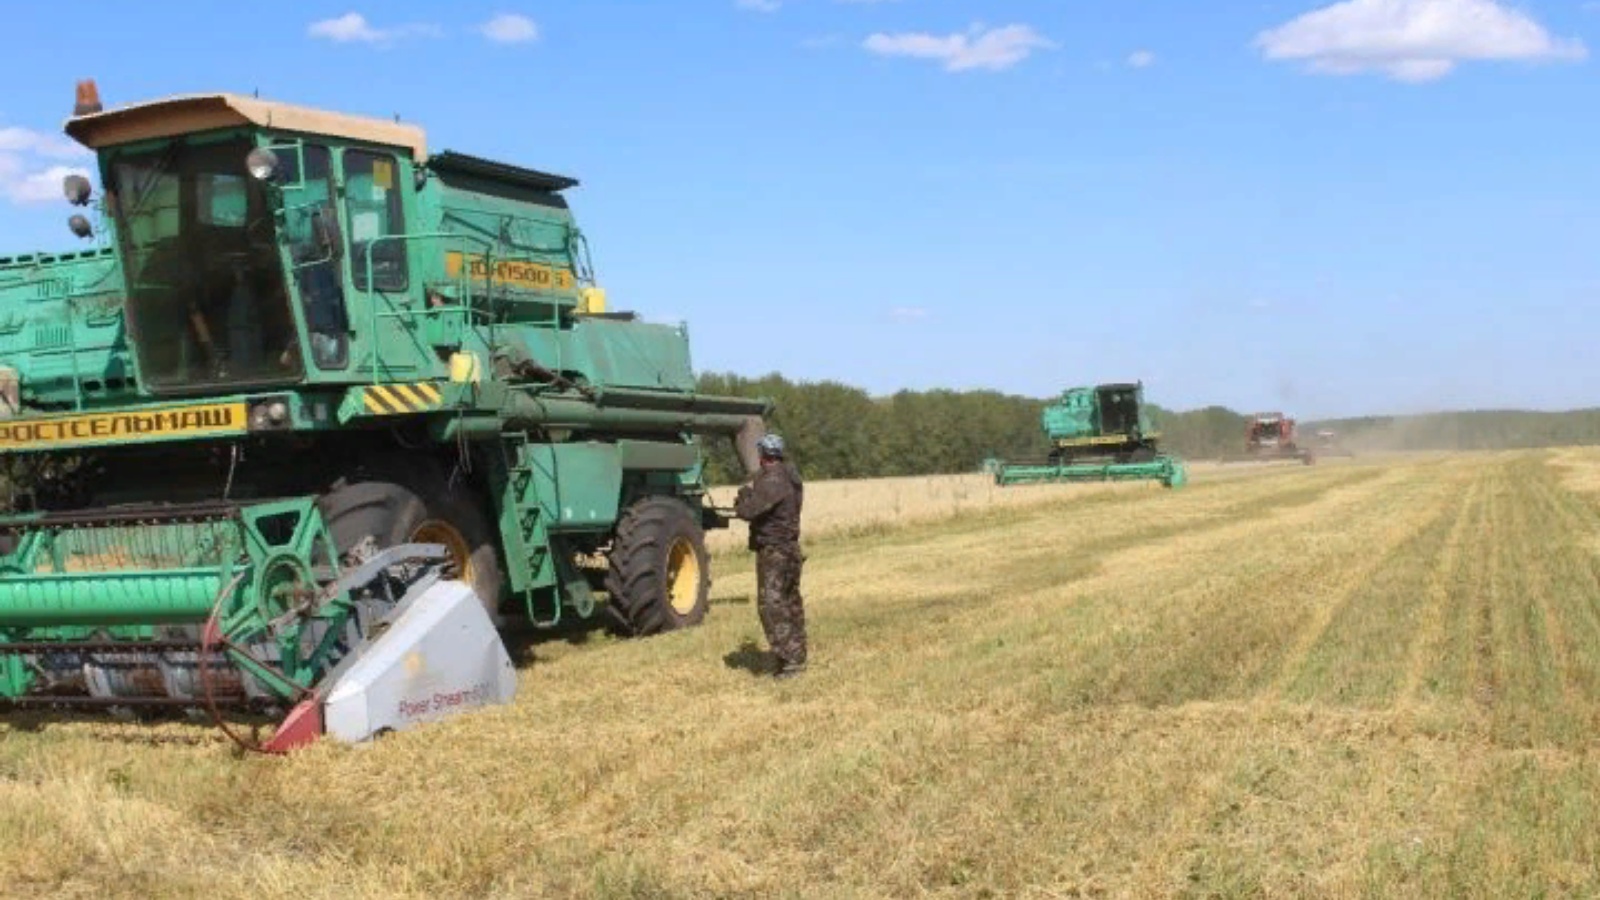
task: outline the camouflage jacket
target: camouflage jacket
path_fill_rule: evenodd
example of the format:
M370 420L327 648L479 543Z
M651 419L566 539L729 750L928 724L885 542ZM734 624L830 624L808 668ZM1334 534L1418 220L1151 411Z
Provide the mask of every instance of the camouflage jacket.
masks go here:
M736 515L750 523L749 549L756 550L769 546L799 543L803 487L801 477L792 463L782 462L763 466L750 483L741 488L735 500L734 510Z

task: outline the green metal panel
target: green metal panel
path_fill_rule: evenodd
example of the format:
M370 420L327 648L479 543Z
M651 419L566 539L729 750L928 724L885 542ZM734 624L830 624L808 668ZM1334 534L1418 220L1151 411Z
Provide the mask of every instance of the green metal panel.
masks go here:
M694 468L700 463L698 449L691 444L650 441L622 440L618 442L621 466L625 470L651 470L667 472L683 472Z
M121 305L122 279L115 253L109 247L78 252L0 257L0 361L19 370L24 403L79 408L124 400L133 396L132 363L124 334Z
M572 328L572 341L575 351L572 356L596 385L694 391L696 384L691 365L686 331L678 326L596 319L581 319Z
M526 446L527 460L534 474L532 489L551 531L582 529L609 528L616 520L621 491L623 465L621 448L614 444L595 442L566 444L531 444Z
M1065 390L1058 401L1045 407L1041 414L1041 425L1047 437L1053 441L1099 436L1096 412L1095 395L1092 388L1079 387Z

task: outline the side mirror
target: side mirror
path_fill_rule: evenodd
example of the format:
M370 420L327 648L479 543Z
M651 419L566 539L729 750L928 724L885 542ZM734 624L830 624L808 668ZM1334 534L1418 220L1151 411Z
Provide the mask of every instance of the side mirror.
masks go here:
M74 235L80 238L87 239L93 235L93 228L87 217L80 214L75 214L69 218L68 223L70 229Z

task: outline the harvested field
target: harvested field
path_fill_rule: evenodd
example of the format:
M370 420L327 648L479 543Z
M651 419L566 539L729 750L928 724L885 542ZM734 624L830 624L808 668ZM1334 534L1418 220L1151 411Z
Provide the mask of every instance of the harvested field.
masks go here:
M238 758L220 735L201 727L9 718L0 731L0 890L9 896L346 897L1468 896L1596 896L1600 879L1600 450L1355 459L1314 466L1197 467L1179 492L1148 485L988 488L981 476L810 486L805 586L815 662L805 678L780 684L755 676L757 629L750 564L733 534L720 536L713 610L704 628L634 643L578 635L522 647L521 695L514 706L387 738L363 750L323 744L288 759Z
M990 475L974 473L962 475L918 476L857 480L823 481L807 485L803 527L808 539L869 535L993 511L1074 502L1107 494L1139 495L1151 492L1149 483L1038 484L1023 489L998 487ZM1271 464L1224 464L1203 462L1186 464L1191 477L1209 481L1254 476L1299 464L1286 462ZM728 529L708 535L708 545L714 553L744 548L747 532L743 523L735 521ZM722 487L712 490L712 500L720 506L731 507L737 488ZM1349 464L1347 460L1334 460L1333 465Z
M803 529L808 538L833 538L879 534L906 527L995 511L1074 501L1111 492L1148 491L1150 486L1125 484L1041 485L1025 490L997 487L992 476L977 473L968 475L920 476L859 480L825 481L807 485ZM728 529L708 535L708 545L714 553L744 548L747 532L744 523L736 521ZM714 503L731 508L737 489L725 486L712 491Z

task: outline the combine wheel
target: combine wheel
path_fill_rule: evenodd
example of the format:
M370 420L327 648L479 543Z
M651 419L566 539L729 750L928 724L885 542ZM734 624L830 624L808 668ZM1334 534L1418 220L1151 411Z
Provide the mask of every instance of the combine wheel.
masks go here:
M702 527L687 505L674 497L653 496L636 501L619 519L609 558L610 565L605 584L611 616L618 631L631 636L643 636L694 626L702 621L708 608L709 564Z
M456 576L470 584L498 626L501 621L499 608L505 581L488 519L467 493L451 494L438 479L429 479L424 483L411 486L389 481L375 480L343 484L320 499L319 504L340 553L345 554L370 535L379 549L403 543L437 543L447 547Z

